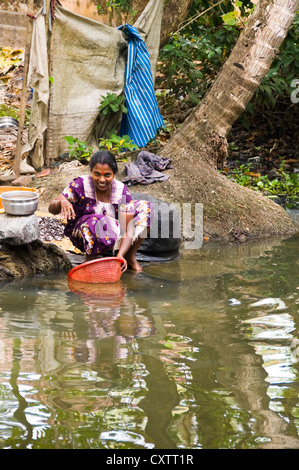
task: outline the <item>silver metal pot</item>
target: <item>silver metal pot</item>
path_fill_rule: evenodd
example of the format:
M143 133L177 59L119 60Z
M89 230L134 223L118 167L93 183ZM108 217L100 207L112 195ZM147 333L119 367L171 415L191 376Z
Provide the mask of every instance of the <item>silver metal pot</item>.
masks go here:
M6 213L12 215L20 215L18 216L26 215L30 215L37 211L39 194L33 191L11 191L5 192L0 195L2 202L3 207Z
M18 120L12 117L8 116L4 116L0 117L0 128L18 127L19 123Z

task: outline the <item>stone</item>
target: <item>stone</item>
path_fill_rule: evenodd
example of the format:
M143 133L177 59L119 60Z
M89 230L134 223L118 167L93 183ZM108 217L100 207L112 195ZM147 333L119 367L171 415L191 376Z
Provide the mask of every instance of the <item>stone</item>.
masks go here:
M15 186L25 186L31 182L31 176L29 175L24 175L20 176L11 182Z
M20 164L20 173L23 174L32 174L36 173L36 170L24 160L22 160Z
M0 176L0 183L5 183L10 182L16 179L17 177L14 172L10 173L11 172L4 174Z
M0 245L0 286L2 281L6 282L33 276L36 275L44 275L52 273L66 273L72 268L72 264L65 252L61 249L53 244L48 243L44 243L40 240L36 240L31 243L15 246L4 244Z
M180 214L175 206L170 203L161 200L147 194L131 192L133 200L144 200L152 202L154 205L155 213L153 222L154 234L150 231L147 238L143 242L138 251L142 255L142 259L146 260L144 256L145 255L152 259L151 257L172 259L178 255L181 243L180 233L175 233L177 228L177 221L180 225Z
M39 222L38 217L34 214L27 216L16 216L5 214L0 214L0 243L3 243L11 245L20 245L29 243L38 239L39 237Z

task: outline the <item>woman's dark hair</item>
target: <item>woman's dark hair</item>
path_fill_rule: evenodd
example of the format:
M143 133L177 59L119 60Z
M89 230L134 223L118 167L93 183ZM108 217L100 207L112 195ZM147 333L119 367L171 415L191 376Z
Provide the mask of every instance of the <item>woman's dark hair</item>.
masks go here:
M89 163L90 168L91 172L93 168L97 163L102 164L108 164L112 170L115 175L118 171L118 168L116 160L113 154L108 151L102 150L98 151L96 151L92 156Z

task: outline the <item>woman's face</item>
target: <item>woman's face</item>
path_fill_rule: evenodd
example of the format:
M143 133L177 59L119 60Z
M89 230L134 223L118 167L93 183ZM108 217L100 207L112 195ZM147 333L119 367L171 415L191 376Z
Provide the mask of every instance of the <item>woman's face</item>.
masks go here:
M113 171L109 165L105 163L105 164L96 163L92 170L91 171L91 176L93 180L95 187L98 191L104 192L110 189L111 184L114 177L114 175Z

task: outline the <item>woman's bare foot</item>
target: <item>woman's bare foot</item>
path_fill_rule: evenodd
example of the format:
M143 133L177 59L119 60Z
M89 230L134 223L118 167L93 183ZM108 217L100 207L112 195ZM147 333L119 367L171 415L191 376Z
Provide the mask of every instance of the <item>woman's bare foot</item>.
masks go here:
M144 270L142 268L136 259L136 255L138 250L144 239L145 238L137 238L139 239L135 240L133 244L131 245L126 253L122 255L125 259L127 262L127 268L136 272L140 272ZM121 251L117 252L120 253L120 252Z
M135 257L133 258L127 258L126 256L127 265L128 269L132 270L136 272L141 272L142 270L142 268Z

